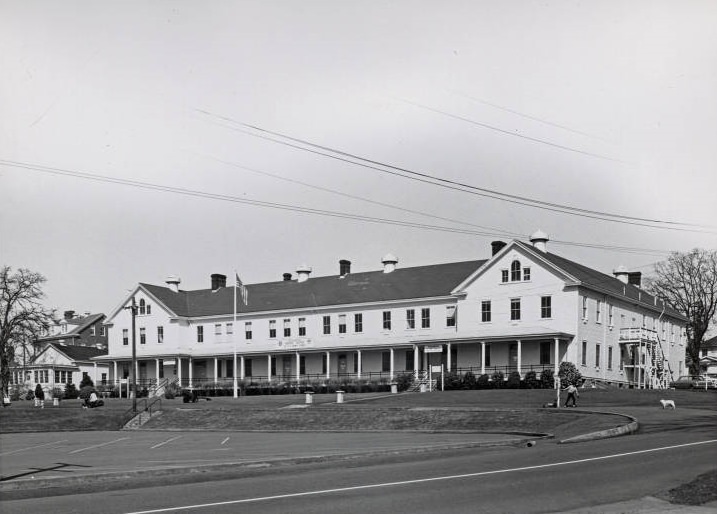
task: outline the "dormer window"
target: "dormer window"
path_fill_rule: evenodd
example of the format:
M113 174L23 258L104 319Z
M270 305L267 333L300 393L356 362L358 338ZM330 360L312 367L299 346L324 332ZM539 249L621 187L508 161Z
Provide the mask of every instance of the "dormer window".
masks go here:
M145 315L146 313L146 303L144 299L141 299L139 303L139 314L141 315Z
M510 272L511 281L513 282L517 281L521 281L521 266L520 261L516 260L512 262Z

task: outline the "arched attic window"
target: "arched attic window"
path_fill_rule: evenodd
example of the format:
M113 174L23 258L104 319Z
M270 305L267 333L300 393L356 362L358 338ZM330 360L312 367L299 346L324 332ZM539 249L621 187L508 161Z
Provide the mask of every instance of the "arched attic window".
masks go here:
M511 281L520 281L521 279L521 265L520 261L516 260L514 260L511 265Z
M144 315L146 312L146 303L144 299L141 299L139 303L139 313L140 315Z

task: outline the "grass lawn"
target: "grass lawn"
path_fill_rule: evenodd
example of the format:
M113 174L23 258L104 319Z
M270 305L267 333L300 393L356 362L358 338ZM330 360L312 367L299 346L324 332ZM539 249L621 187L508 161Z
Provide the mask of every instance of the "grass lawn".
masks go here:
M82 409L80 399L76 400L63 400L58 407L54 407L51 401L46 401L44 408L34 407L34 401L15 401L11 406L0 409L0 433L65 431L106 430L117 430L122 428L125 413L133 406L131 400L123 399L105 399L105 406L92 409Z

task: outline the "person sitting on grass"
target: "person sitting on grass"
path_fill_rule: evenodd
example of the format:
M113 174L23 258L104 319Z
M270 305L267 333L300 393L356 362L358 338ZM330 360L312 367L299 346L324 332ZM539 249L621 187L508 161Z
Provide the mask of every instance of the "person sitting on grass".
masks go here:
M99 399L95 391L93 390L90 395L88 401L88 406L91 408L103 406L104 404L103 400Z

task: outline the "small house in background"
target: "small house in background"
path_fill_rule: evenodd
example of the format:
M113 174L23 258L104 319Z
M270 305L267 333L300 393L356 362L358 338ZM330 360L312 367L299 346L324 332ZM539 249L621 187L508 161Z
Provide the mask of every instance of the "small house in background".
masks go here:
M701 373L711 378L717 378L717 336L714 337L703 342L700 354L700 369Z
M107 349L88 346L72 346L62 343L47 343L42 351L25 365L16 364L10 372L10 389L18 391L23 395L28 391L34 391L38 384L42 387L48 400L64 393L67 384L73 384L78 388L84 376L89 376L97 388L107 383L109 366L105 363L92 360L92 358L107 355Z
M49 344L58 343L67 346L77 346L92 347L105 350L106 354L108 341L106 329L103 323L106 315L102 313L93 314L89 312L79 315L73 310L67 310L61 319L55 319L44 336L37 339L33 342L33 355L39 355Z

